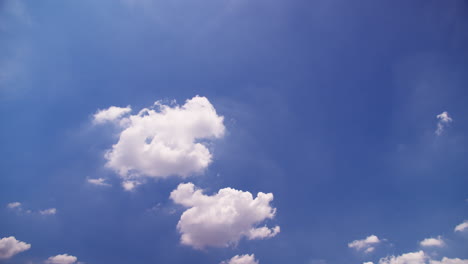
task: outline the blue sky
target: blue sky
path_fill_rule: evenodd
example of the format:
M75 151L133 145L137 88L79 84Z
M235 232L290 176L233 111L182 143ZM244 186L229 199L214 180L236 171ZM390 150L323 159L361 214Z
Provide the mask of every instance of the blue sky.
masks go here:
M244 263L359 264L369 262L384 264L468 264L468 153L468 2L461 0L445 1L429 0L397 1L293 0L188 0L54 1L0 0L0 240L0 264L41 263L61 264L82 263ZM145 107L150 112L137 115Z

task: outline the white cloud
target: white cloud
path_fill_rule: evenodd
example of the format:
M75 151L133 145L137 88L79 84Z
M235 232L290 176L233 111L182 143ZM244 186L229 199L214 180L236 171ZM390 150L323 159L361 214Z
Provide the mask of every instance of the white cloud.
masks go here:
M125 108L113 106L112 106L107 109L102 110L98 110L94 115L94 120L92 121L96 124L100 124L108 122L112 122L118 120L123 116L131 112L131 110L130 106L125 107Z
M111 184L107 183L106 182L104 178L99 178L95 179L87 179L87 182L93 185L102 186L111 186Z
M468 259L464 259L454 258L452 259L445 257L440 261L431 260L430 263L431 264L468 264Z
M465 220L464 222L456 226L454 230L456 232L462 232L468 230L468 220Z
M273 237L277 235L280 231L280 227L278 226L273 227L275 228L271 228L271 229L265 226L264 227L254 228L256 229L251 229L247 235L248 239L252 240L257 239L261 239Z
M122 187L123 187L125 191L133 191L137 186L141 184L140 182L136 181L127 180L127 181L122 182Z
M424 252L422 251L417 251L419 252L414 252L403 254L399 256L389 256L385 258L383 258L379 260L379 264L427 264L426 260L428 260L428 258Z
M17 254L30 249L31 245L21 241L16 240L16 238L12 236L8 237L7 237L0 239L0 259L7 259Z
M362 264L375 264L372 262L365 262Z
M449 123L453 122L453 119L449 116L448 112L444 111L444 112L436 116L438 120L439 120L437 124L437 128L435 132L437 135L441 135L443 132L446 126L448 126Z
M237 255L232 258L229 260L221 262L221 264L259 264L259 261L255 260L255 258L254 254L249 255L245 254L247 255Z
M445 246L445 242L443 240L439 235L437 238L427 238L423 240L420 242L420 246L427 247L441 247Z
M369 253L374 251L375 249L375 245L379 244L381 241L377 236L373 235L371 235L364 239L360 240L355 240L352 242L348 243L348 247L351 248L352 248L358 251L364 251L365 253Z
M77 257L66 254L61 254L51 257L49 257L45 262L45 263L50 264L70 264L77 263Z
M149 177L162 178L177 175L183 177L202 173L212 161L212 155L206 145L208 140L223 137L225 129L222 116L218 116L214 107L205 97L197 96L188 100L181 106L171 106L156 102L153 107L140 110L138 114L117 118L122 129L118 141L105 155L107 162L106 166L116 171L124 180L142 182L137 180L144 176Z
M42 215L55 215L57 211L56 208L48 208L50 209L41 210L38 212Z
M11 202L13 203L9 203L8 202L7 207L11 209L18 208L19 208L23 205L19 202Z
M275 215L276 209L271 207L270 203L273 199L273 193L266 194L259 191L255 200L251 193L228 188L221 189L215 194L211 196L205 195L202 190L196 189L192 183L185 183L178 186L176 190L172 191L170 197L174 202L189 208L182 215L178 223L177 227L181 235L181 243L199 249L209 246L216 247L226 247L237 244L242 237L249 239L259 239L268 238L276 235L280 230L278 226L271 229L264 227L257 228L256 225L267 219L272 219Z
M468 264L468 259L451 258L443 257L441 261L433 260L430 256L426 254L422 251L417 251L419 252L414 252L403 254L399 256L390 256L383 258L379 260L379 264Z

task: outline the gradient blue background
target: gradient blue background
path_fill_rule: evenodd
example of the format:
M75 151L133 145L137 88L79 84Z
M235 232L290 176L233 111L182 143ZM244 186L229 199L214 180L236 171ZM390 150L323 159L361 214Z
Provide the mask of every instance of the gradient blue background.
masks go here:
M87 263L218 263L237 254L254 253L263 264L283 263L328 264L361 263L389 255L419 250L418 242L427 237L441 235L449 240L449 247L439 250L440 256L468 258L468 238L453 233L453 227L468 218L468 141L468 2L461 0L356 0L246 0L102 1L0 0L0 237L11 236L32 244L32 248L2 263L40 262L52 255L68 253ZM114 105L139 109L161 99L181 102L198 94L208 98L225 121L228 135L214 143L214 161L204 175L188 179L211 193L225 186L253 192L273 192L277 216L271 223L280 225L282 231L276 238L260 241L242 241L236 248L196 250L180 245L176 225L182 211L167 198L181 180L176 178L148 182L133 192L123 192L116 174L104 167L103 152L117 140L111 128L95 128L90 123L94 111ZM389 240L370 255L358 254L347 247L347 243L372 234ZM6 208L6 204L16 201L31 209L58 208L55 216L19 215ZM434 134L437 122L436 115L447 110L454 121L440 137ZM114 187L100 188L86 184L86 178L108 177Z

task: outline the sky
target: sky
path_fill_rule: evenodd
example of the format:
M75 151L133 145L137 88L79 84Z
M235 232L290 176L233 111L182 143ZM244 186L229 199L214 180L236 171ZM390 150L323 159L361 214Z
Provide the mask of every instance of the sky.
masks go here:
M468 264L468 2L463 0L354 0L100 0L61 1L0 0L0 264L125 264L134 263L273 264L278 263L323 264Z

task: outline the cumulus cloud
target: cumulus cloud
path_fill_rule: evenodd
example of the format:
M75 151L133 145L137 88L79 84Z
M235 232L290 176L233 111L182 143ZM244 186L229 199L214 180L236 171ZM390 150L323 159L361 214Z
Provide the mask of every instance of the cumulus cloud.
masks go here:
M375 250L375 246L381 242L381 241L377 236L373 235L371 235L364 239L360 240L355 240L352 242L348 243L348 247L351 248L352 248L358 251L364 251L365 253L369 253L374 251Z
M93 185L100 186L111 186L111 184L107 183L105 179L103 178L99 178L95 179L87 179L87 182Z
M449 258L445 257L440 261L431 260L430 264L468 264L468 259L463 259L455 258L451 259Z
M440 261L432 259L431 257L422 251L417 251L419 252L414 252L403 254L399 256L390 256L383 258L379 260L379 264L468 264L468 259L451 258L443 257Z
M55 215L57 211L56 208L48 208L50 209L41 210L38 212L42 215Z
M383 258L379 260L379 264L427 264L426 260L428 260L428 256L422 251L417 251L419 252L412 252L400 255L401 256L390 256Z
M271 228L271 229L265 226L264 227L254 228L256 229L251 229L247 235L247 237L251 240L257 239L261 239L273 237L277 235L280 231L280 227L278 226L273 227L275 228Z
M447 125L454 121L453 120L449 115L448 112L444 111L444 112L436 116L438 120L437 127L436 131L434 132L438 135L441 135Z
M225 131L222 116L218 116L215 109L206 97L197 96L188 100L181 106L177 105L171 106L156 102L153 107L141 109L137 114L126 117L122 115L112 115L114 121L118 121L122 130L118 141L105 155L107 162L106 166L114 170L126 181L140 182L141 177L149 177L162 178L176 175L183 177L202 173L212 161L212 155L206 144L209 140L222 137ZM129 113L129 107L123 112L121 108L119 113ZM108 120L109 118L98 118Z
M21 208L22 204L19 202L11 202L13 203L8 203L7 206L8 208L13 209L17 208Z
M21 241L16 240L16 238L12 236L8 237L5 237L1 239L0 240L0 259L7 259L12 257L17 254L30 249L31 245Z
M249 255L245 254L247 255L237 255L232 258L229 260L221 262L220 264L259 264L259 261L255 260L255 258L254 254Z
M244 237L248 239L265 239L276 235L280 230L279 226L270 229L266 227L257 227L257 225L267 219L273 219L277 210L271 207L270 203L273 199L273 193L266 194L259 191L255 200L251 193L228 188L221 189L215 194L210 196L204 194L202 190L198 189L191 183L185 183L179 185L176 190L171 192L170 197L175 203L182 205L189 208L182 215L178 223L177 227L181 235L181 243L197 249L201 249L208 246L217 247L226 247L237 244L240 239Z
M427 247L441 247L445 246L445 242L443 240L439 235L437 238L427 238L423 240L420 242L420 246Z
M65 254L61 254L51 257L50 257L44 262L47 264L70 264L77 263L77 257L71 255Z
M93 122L96 124L100 124L108 122L112 122L118 120L123 116L131 112L131 110L130 106L125 107L125 108L113 106L112 106L107 109L102 110L98 110L94 115L93 118L94 116Z
M468 231L468 220L465 220L464 222L456 226L454 230L456 232L461 232Z

